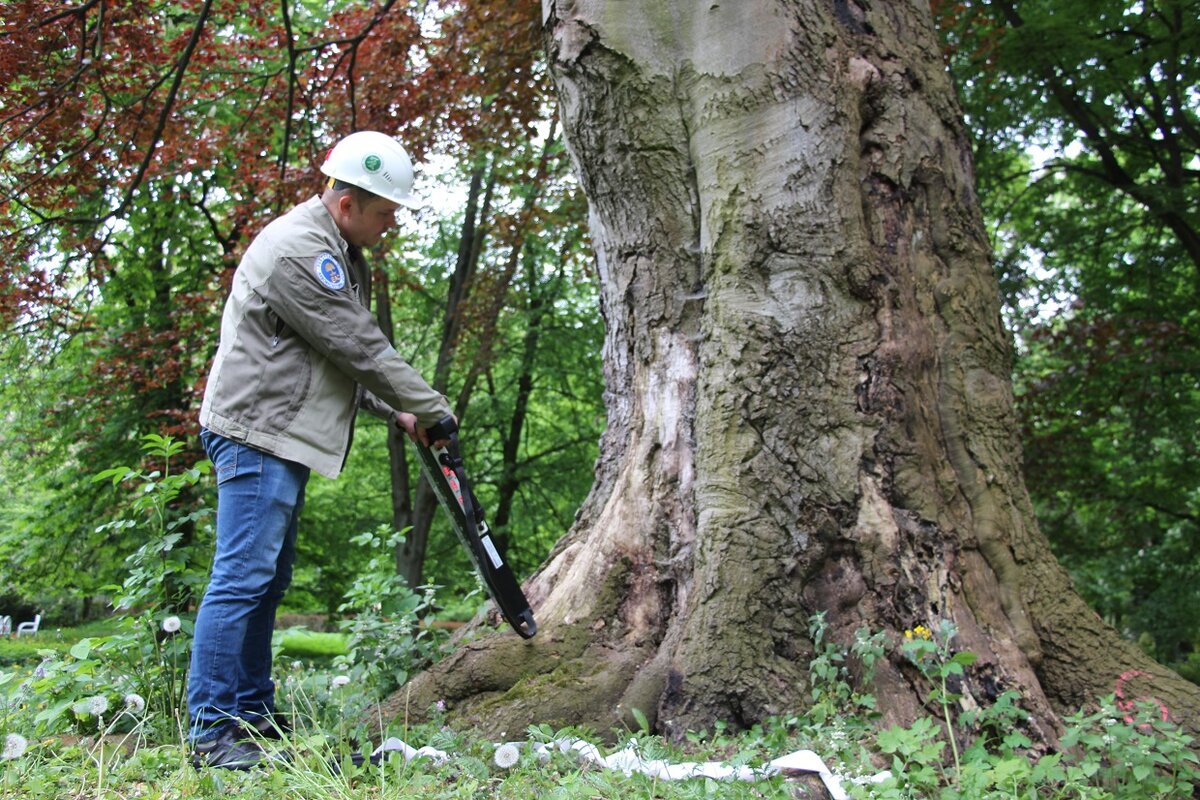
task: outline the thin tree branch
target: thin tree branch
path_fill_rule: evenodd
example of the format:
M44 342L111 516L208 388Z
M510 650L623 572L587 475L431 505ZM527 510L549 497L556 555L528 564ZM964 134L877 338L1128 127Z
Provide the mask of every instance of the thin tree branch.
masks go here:
M176 65L175 76L157 120L154 131L146 152L119 206L104 219L109 219L122 215L132 204L133 196L147 172L174 106L175 100L194 52L199 42L212 5L212 0L205 0L194 28L187 44Z

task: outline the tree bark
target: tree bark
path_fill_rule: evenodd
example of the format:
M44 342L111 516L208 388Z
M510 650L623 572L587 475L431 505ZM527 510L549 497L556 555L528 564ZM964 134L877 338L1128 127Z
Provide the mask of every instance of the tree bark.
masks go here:
M803 709L809 701L809 615L825 611L832 637L846 645L860 626L887 633L893 645L872 686L885 722L908 723L922 712L928 688L898 650L904 630L949 618L960 631L954 646L980 656L963 680L961 706L986 705L1005 689L1020 690L1035 739L1054 742L1058 713L1113 692L1119 676L1136 668L1150 677L1137 693L1159 697L1177 718L1195 726L1200 690L1142 655L1085 607L1039 533L1022 480L1005 333L963 127L925 3L810 0L608 3L597 0L544 0L545 27L567 141L586 194L602 287L608 414L594 486L571 528L526 587L541 629L529 642L504 632L471 640L388 702L392 712L418 713L440 699L463 720L512 736L534 722L590 725L602 732L631 721L634 707L670 736L723 720L738 726Z

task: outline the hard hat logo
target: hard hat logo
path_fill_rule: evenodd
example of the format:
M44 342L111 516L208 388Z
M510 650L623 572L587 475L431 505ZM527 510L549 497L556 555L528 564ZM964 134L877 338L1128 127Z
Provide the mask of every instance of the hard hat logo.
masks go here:
M360 131L346 136L335 145L320 168L322 173L337 180L353 185L403 206L414 207L419 206L411 194L413 175L412 163L400 143L390 136L376 131Z

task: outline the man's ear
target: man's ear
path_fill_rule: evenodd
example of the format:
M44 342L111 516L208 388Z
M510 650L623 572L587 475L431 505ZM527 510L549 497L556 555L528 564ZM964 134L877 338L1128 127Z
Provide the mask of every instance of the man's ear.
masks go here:
M350 192L346 192L337 197L337 207L339 212L343 218L349 216L352 212L354 204L354 200Z

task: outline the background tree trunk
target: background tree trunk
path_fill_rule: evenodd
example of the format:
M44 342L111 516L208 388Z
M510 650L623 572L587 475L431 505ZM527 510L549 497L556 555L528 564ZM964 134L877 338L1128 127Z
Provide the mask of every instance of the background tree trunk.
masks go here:
M450 374L462 327L461 308L468 295L479 264L491 209L491 202L496 176L483 159L473 172L459 242L458 253L444 312L437 360L431 386L440 393L448 394ZM406 446L403 435L392 430L389 434L389 452L392 463L393 524L399 529L410 528L396 551L397 571L413 589L424 584L424 565L433 516L439 509L432 489L424 479L417 478L414 489L415 497L407 508L398 497L401 491L408 492L407 476L402 485L398 479L399 464L406 460L404 453L397 452ZM467 399L460 396L455 404L456 414L461 420Z
M824 610L834 639L847 644L859 626L886 631L895 645L906 629L951 619L960 631L955 647L980 655L961 686L964 707L987 703L1006 689L1020 690L1037 739L1053 741L1058 711L1112 692L1119 675L1135 668L1149 676L1136 693L1157 696L1176 716L1194 726L1200 690L1144 657L1086 608L1038 532L1022 480L1010 378L1010 356L959 110L940 58L927 3L794 0L627 3L544 0L545 26L567 140L591 207L591 227L601 278L609 420L591 492L571 529L526 587L542 631L528 642L506 633L471 641L390 701L390 710L418 713L440 698L465 719L511 735L532 722L589 724L605 732L639 708L665 733L677 735L719 719L745 725L808 703L809 615ZM886 722L907 723L920 713L927 689L894 646L873 686Z

